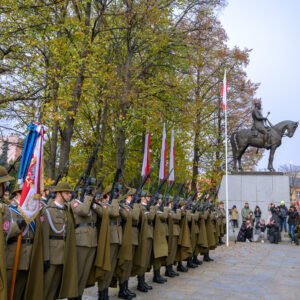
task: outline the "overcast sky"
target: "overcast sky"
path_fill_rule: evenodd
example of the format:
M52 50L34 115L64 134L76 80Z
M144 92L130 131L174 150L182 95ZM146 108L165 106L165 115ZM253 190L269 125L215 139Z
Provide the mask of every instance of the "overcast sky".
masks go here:
M251 81L261 83L257 96L262 98L262 105L264 116L268 111L271 112L269 120L274 124L284 120L300 121L300 0L228 0L228 6L220 13L219 17L229 37L229 46L237 46L242 49L246 48L253 49L250 56L250 63L246 70ZM281 165L290 164L300 165L300 125L293 138L284 137L282 145L276 151L274 162L274 167L277 168ZM265 151L264 157L259 164L258 169L265 169L267 166L267 162L269 151Z

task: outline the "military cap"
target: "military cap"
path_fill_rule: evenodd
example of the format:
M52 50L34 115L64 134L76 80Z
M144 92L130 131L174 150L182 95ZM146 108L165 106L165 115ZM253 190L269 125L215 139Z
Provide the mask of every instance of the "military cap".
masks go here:
M181 198L180 197L179 206L181 207L187 204L187 201L185 199Z
M174 197L173 196L169 196L168 201L170 203L172 203L174 201Z
M0 183L5 183L5 182L14 180L14 178L8 174L7 170L2 166L0 166Z
M73 191L70 186L69 183L65 182L60 182L55 186L53 187L52 192L73 192Z
M14 188L12 192L13 197L16 193L21 193L22 191L22 187L21 189L20 185L17 184Z

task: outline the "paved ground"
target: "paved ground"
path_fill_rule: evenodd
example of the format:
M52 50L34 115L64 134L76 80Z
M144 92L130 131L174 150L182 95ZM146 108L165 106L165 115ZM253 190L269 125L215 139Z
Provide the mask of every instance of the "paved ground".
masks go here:
M280 300L284 299L293 300L300 299L300 246L292 245L286 241L277 245L254 243L231 243L229 249L225 246L219 247L214 251L211 251L211 257L215 259L215 262L205 263L198 268L182 274L181 276L174 278L170 278L166 284L162 285L151 283L155 289L145 294L136 291L136 280L132 279L129 284L133 291L137 293L137 299L174 299L241 299ZM86 290L83 300L92 300L96 299L97 291L95 287ZM110 289L110 299L113 300L117 299L117 289ZM149 283L152 278L152 273L147 275Z

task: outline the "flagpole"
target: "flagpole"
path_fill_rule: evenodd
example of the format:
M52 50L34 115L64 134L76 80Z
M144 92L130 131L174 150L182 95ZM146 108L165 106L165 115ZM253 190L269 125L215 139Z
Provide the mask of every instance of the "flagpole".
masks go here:
M229 213L228 194L228 151L227 140L228 142L227 135L227 106L225 109L225 189L226 215L226 245L228 248L229 244Z

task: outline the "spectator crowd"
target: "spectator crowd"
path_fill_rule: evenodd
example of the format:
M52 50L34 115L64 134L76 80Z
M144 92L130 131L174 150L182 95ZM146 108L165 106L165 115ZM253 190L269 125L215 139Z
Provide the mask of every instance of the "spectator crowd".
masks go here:
M250 209L248 202L245 202L244 206L241 211L242 224L241 225L237 236L236 241L241 242L259 242L264 243L266 239L271 243L278 244L281 240L281 232L288 232L289 237L292 244L299 245L300 235L300 214L293 202L288 209L284 201L282 201L277 206L273 203L269 203L268 208L267 216L266 220L262 218L262 212L259 206L256 206L254 210ZM239 213L235 204L230 210L232 230L239 227L238 221L239 219Z

